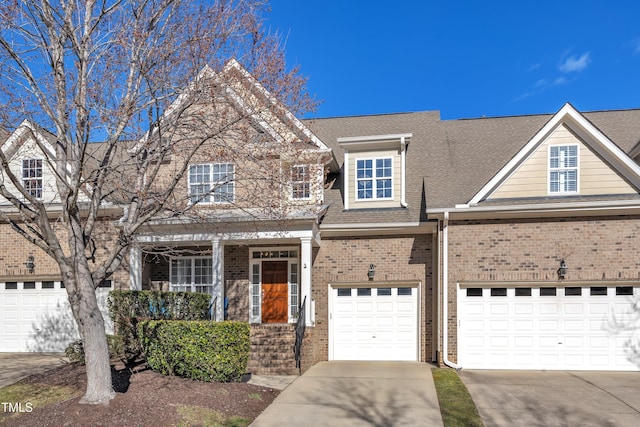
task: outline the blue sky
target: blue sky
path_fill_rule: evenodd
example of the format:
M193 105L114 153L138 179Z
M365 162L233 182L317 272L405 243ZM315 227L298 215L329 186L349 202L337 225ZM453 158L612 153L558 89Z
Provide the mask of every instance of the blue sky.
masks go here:
M287 65L300 64L303 74L309 77L308 89L323 103L310 117L322 117L432 110L440 110L443 119L547 113L556 112L566 102L570 102L581 111L640 108L640 3L636 0L581 1L567 0L504 1L398 0L394 2L350 0L271 0L271 12L266 15L266 25L286 38Z

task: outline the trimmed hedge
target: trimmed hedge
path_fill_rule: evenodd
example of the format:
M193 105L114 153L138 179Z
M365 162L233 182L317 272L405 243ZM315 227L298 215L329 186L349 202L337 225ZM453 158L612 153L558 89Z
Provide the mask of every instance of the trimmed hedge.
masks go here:
M138 331L148 366L152 369L166 375L174 375L202 381L213 381L226 382L239 380L246 371L250 350L250 327L248 323L232 321L217 322L203 321L150 321L139 322Z
M210 318L210 308L211 296L204 293L180 292L169 292L145 290L141 291L123 290L116 290L109 293L108 304L109 312L114 325L116 334L122 338L125 358L130 361L140 356L142 352L138 337L137 325L142 320L206 320Z
M80 362L81 364L85 364L85 355L82 340L77 340L70 343L65 349L65 353L71 362ZM107 341L110 359L118 358L124 355L124 346L120 336L107 334Z

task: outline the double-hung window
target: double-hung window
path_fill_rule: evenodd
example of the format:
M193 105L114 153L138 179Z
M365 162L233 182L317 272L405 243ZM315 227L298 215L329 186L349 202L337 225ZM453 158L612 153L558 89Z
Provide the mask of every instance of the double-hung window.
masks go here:
M390 158L360 159L356 159L356 200L392 199L392 159Z
M292 199L300 200L311 199L311 188L310 171L308 165L295 165L291 167L291 195Z
M578 193L578 145L555 145L549 147L549 194L557 194Z
M43 170L42 159L22 159L22 184L27 193L38 199L42 199L43 185Z
M203 164L191 165L189 171L189 194L191 203L230 203L235 202L234 164L229 163L216 163L212 164Z
M170 283L172 291L193 292L199 292L212 294L213 290L213 262L211 257L181 257L181 258L172 258L170 268Z

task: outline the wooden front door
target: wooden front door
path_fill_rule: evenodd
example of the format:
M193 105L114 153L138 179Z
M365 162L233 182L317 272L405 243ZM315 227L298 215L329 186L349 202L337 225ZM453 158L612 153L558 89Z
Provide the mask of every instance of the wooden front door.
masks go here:
M262 304L262 323L288 323L288 261L264 261L262 264L262 289L263 293Z

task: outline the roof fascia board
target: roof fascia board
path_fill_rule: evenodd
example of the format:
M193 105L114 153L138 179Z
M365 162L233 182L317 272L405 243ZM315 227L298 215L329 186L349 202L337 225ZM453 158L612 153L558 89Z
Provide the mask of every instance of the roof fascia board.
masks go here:
M278 100L256 79L234 58L230 59L222 70L227 71L232 68L239 72L251 82L252 86L256 88L260 94L264 96L272 105L282 109L286 118L308 138L321 150L330 150L330 148L323 142L305 125Z
M36 127L32 123L27 120L24 120L6 141L2 145L2 151L6 153L6 150L13 144L18 142L25 134L29 129L37 139L37 143L42 147L46 149L46 154L51 159L55 158L55 152L54 148L47 139L43 137ZM18 146L14 154L19 150Z
M408 144L413 135L412 133L406 133L400 134L377 135L367 136L345 137L337 138L338 144L346 151L350 150L365 149L400 146Z
M640 188L640 167L615 144L571 105L567 102L528 142L506 165L469 200L468 205L475 205L489 196L497 187L501 183L510 176L521 163L562 123L567 123L573 131L579 133L587 145L595 150L613 165L617 166L623 174L636 188ZM598 149L598 143L602 148Z
M426 234L433 233L437 225L431 222L409 222L405 223L368 223L346 224L320 224L320 231L324 237L344 236L382 235L407 234Z
M530 205L472 206L466 207L427 209L428 219L438 219L443 217L445 212L449 212L450 219L501 218L532 218L560 216L616 215L627 215L640 213L640 200L614 201L556 203Z

